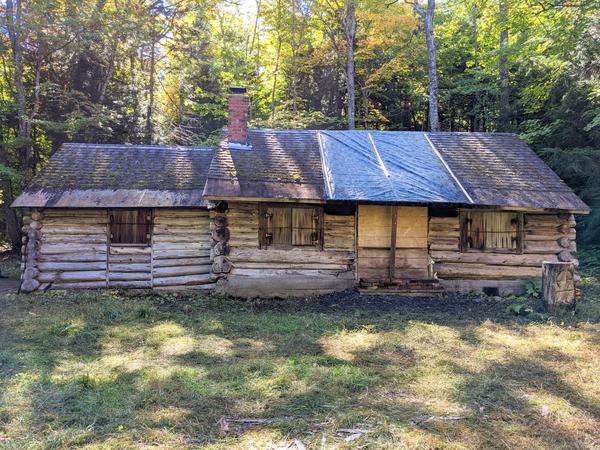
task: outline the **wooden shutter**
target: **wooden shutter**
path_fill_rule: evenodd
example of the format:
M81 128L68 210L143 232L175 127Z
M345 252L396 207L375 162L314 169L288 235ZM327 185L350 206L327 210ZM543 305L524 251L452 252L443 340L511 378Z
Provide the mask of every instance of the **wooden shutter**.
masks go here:
M317 227L318 217L314 208L292 208L292 246L314 246L319 239L317 231Z
M498 211L463 211L461 214L461 251L465 251L469 249L475 250L496 252L497 251L522 252L523 217L522 213Z
M291 246L291 223L292 213L290 207L268 207L267 209L267 244L277 247L287 247Z
M149 209L119 209L117 210L112 210L109 215L110 231L110 242L113 244L122 244L149 245L150 241L150 237L152 220L152 211Z

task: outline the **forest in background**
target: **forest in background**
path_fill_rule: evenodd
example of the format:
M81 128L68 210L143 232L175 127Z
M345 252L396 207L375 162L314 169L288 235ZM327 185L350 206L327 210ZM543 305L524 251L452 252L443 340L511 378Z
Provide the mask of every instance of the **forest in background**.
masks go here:
M390 130L509 131L519 133L595 211L580 225L580 243L600 243L600 0L467 0L423 1L413 0L76 0L6 0L0 3L2 22L0 38L0 175L2 202L0 239L18 244L18 214L7 206L63 142L130 143L214 145L226 121L228 86L245 85L251 97L252 126L296 128L357 128ZM437 75L434 104L432 101L432 75ZM432 51L437 65L431 72Z

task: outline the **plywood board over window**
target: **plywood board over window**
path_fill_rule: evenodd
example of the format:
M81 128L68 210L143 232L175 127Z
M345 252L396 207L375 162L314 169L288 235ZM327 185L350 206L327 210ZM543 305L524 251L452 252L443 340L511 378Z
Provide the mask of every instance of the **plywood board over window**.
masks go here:
M260 205L260 214L259 239L261 248L275 248L286 249L296 247L310 247L323 248L323 208L301 205L284 206L274 205Z
M461 252L474 251L500 252L515 253L522 253L523 245L523 214L519 212L493 211L475 211L463 210L460 215L461 233Z
M409 207L385 205L358 205L358 275L361 280L372 281L422 280L429 278L427 248L428 222L428 212L426 207Z
M115 209L109 211L110 243L121 245L133 245L146 246L150 245L152 220L152 209Z

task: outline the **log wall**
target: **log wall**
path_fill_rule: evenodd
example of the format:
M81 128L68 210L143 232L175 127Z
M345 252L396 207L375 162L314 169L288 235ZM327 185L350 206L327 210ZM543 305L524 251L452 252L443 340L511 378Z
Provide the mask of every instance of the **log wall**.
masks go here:
M483 287L499 287L501 292L517 291L523 286L523 280L540 278L543 261L572 261L577 264L571 253L576 249L575 218L568 214L543 214L525 213L524 218L524 233L523 254L468 251L463 253L459 251L460 234L458 217L429 217L429 247L430 255L434 262L434 271L446 287L454 290L479 289Z
M354 245L355 239L355 216L341 216L325 214L323 230L324 234L323 251L313 248L295 248L287 250L259 248L259 229L258 204L242 203L229 203L229 208L226 214L230 235L229 242L230 249L228 259L232 266L229 273L222 283L224 289L233 295L248 296L293 296L323 293L350 288L354 285L355 277L354 267L355 261Z
M58 209L47 209L43 211L37 211L24 218L26 234L32 238L25 238L23 266L32 269L22 274L28 276L28 280L22 279L22 289L26 291L51 288L55 289L116 287L169 289L190 288L209 288L214 286L214 279L211 275L209 214L208 210L192 209L155 209L151 246L109 245L108 215L105 209L74 210Z

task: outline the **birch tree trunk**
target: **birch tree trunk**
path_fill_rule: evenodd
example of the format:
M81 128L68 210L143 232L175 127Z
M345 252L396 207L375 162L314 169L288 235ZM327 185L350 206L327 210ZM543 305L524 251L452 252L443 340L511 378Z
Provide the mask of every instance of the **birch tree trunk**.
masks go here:
M346 38L346 72L347 94L347 113L348 129L353 130L355 127L355 70L354 47L356 32L356 21L355 0L346 0L345 24L344 22Z
M500 43L499 64L500 94L500 121L499 125L500 131L506 131L509 127L509 106L509 76L507 64L507 50L509 34L508 23L508 17L509 9L508 0L499 0Z
M429 125L430 131L440 131L438 104L438 88L437 65L437 59L435 42L433 32L433 22L435 11L435 0L428 0L428 5L427 10L425 13L425 30L428 53L429 96Z

